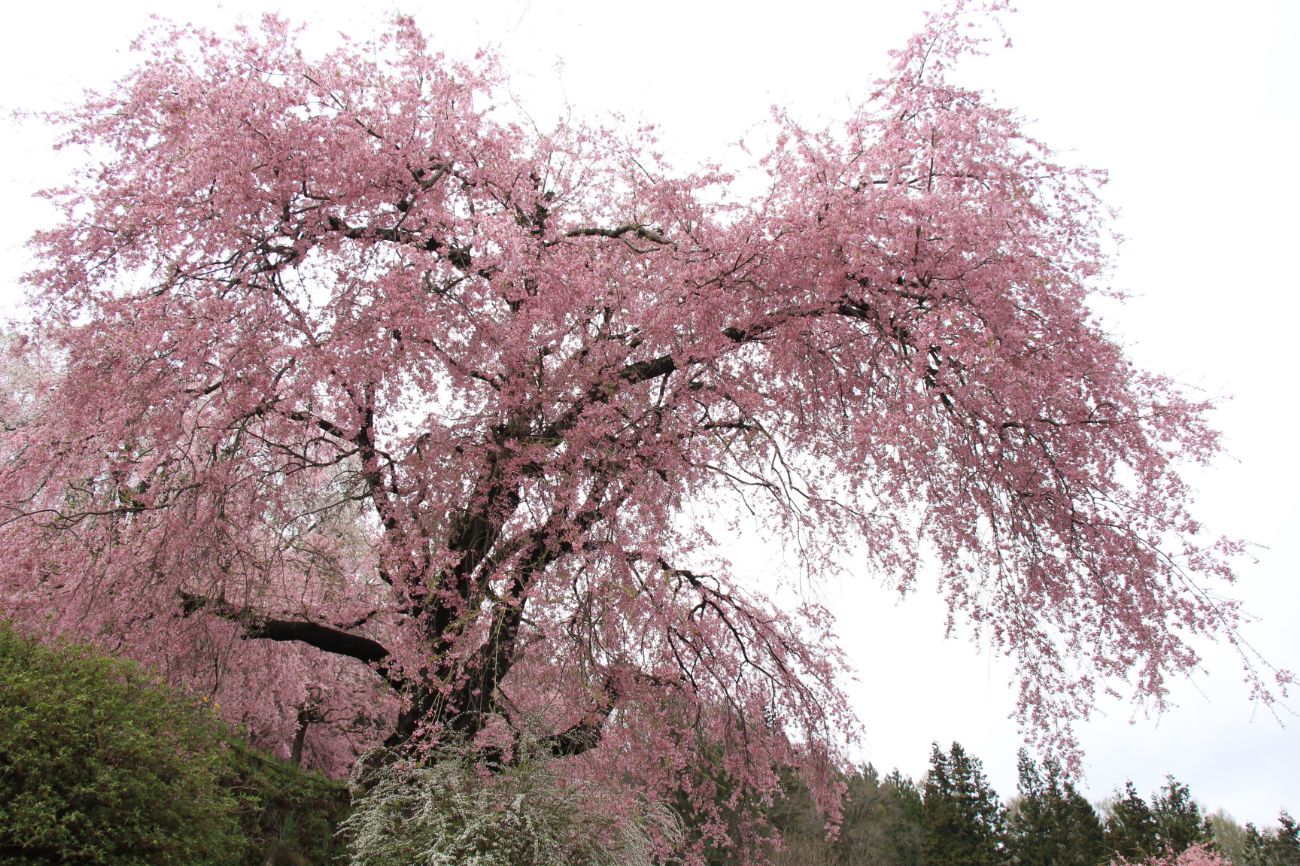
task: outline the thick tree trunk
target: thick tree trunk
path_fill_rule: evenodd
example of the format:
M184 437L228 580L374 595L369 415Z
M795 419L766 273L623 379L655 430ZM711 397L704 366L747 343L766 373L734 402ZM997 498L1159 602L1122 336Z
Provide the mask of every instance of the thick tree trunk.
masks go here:
M302 710L300 710L297 717L297 726L291 749L290 762L301 767L302 764L303 748L307 732L310 725L310 721Z

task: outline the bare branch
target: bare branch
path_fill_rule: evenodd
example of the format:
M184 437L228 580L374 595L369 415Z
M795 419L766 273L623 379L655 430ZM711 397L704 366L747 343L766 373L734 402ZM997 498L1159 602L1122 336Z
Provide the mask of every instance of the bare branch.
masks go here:
M385 672L381 663L388 659L390 654L387 648L375 640L324 624L304 620L273 618L222 600L181 592L181 608L183 615L187 617L199 612L204 612L238 624L243 628L243 638L301 642L326 652L351 658L370 665L379 665L379 672L393 687L400 687L402 680Z

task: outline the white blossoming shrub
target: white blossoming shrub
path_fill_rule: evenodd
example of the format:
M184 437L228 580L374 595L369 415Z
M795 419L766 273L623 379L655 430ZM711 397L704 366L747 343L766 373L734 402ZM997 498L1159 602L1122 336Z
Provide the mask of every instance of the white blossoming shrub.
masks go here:
M656 863L656 856L681 842L681 826L675 814L663 807L643 806L634 814L611 815L604 807L601 792L583 784L571 783L557 774L557 763L534 747L520 753L508 765L490 770L474 750L461 746L441 748L431 763L414 765L381 755L362 761L354 780L353 811L340 828L350 847L352 866L641 866Z

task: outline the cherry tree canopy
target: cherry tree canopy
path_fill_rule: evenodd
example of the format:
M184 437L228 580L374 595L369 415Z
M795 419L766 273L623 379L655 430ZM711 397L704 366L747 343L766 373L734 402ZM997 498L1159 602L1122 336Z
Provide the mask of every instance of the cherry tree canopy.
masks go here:
M865 550L878 578L907 590L921 565L934 569L953 616L1018 661L1021 724L1059 746L1102 688L1160 702L1168 678L1195 665L1190 637L1213 633L1236 643L1235 606L1213 595L1239 545L1200 537L1175 463L1207 460L1218 448L1200 404L1131 365L1093 321L1085 299L1105 264L1106 220L1096 174L1062 164L1009 113L947 80L952 61L975 46L958 11L938 16L896 56L893 74L841 128L815 132L778 117L764 195L736 202L720 167L682 174L663 164L647 134L570 125L542 131L512 115L494 63L457 64L430 53L414 23L401 19L378 45L346 45L325 58L305 58L281 20L227 39L187 28L162 28L141 40L145 61L113 90L56 119L91 157L87 170L51 196L65 217L35 240L44 265L30 276L36 321L11 355L0 445L0 600L8 614L34 627L96 638L214 695L253 738L337 771L376 737L398 745L455 733L507 754L523 730L584 773L615 772L660 797L680 789L720 835L725 811L774 789L780 766L802 765L827 806L834 793L816 777L855 726L836 683L841 669L823 610L781 610L742 584L722 553L727 515L742 515L790 545L811 577L835 571L845 550Z

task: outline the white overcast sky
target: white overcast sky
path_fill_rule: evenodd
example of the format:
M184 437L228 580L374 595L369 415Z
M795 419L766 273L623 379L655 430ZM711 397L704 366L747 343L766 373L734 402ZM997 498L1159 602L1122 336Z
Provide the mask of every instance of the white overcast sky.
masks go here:
M1237 0L1231 3L1163 0L1023 0L1005 23L1015 47L965 66L962 81L994 89L999 101L1033 119L1037 135L1081 163L1111 170L1108 201L1119 208L1124 244L1112 279L1137 297L1107 314L1108 325L1140 362L1224 401L1214 417L1232 456L1195 477L1202 518L1213 529L1256 542L1257 563L1243 565L1236 592L1257 618L1245 635L1275 665L1300 670L1300 471L1294 390L1300 234L1300 3L1290 0ZM805 1L784 4L663 0L647 3L542 0L366 2L225 2L209 9L157 2L67 3L23 2L7 10L0 40L0 110L39 109L73 102L83 87L103 86L131 63L126 47L153 11L218 27L274 9L311 24L311 38L327 44L339 30L364 36L399 11L415 15L435 46L455 56L490 46L503 56L518 101L543 123L565 111L600 121L611 112L658 124L667 150L679 162L730 158L734 141L760 128L774 103L812 124L842 118L886 67L886 52L916 30L932 0ZM1014 705L1007 665L959 641L944 641L939 604L920 593L901 603L863 582L824 588L824 597L839 608L845 647L860 673L852 692L866 727L863 758L917 777L925 770L930 741L958 741L979 757L1004 798L1014 793L1017 733L1007 717ZM1102 704L1097 719L1082 728L1088 792L1099 800L1131 778L1145 795L1173 772L1205 805L1269 826L1282 806L1300 813L1300 717L1281 709L1286 727L1249 701L1234 657L1206 646L1204 671L1174 689L1177 707L1156 720L1121 704ZM50 216L30 194L59 180L63 164L49 156L49 136L36 125L7 123L0 141L0 301L16 303L27 235Z

